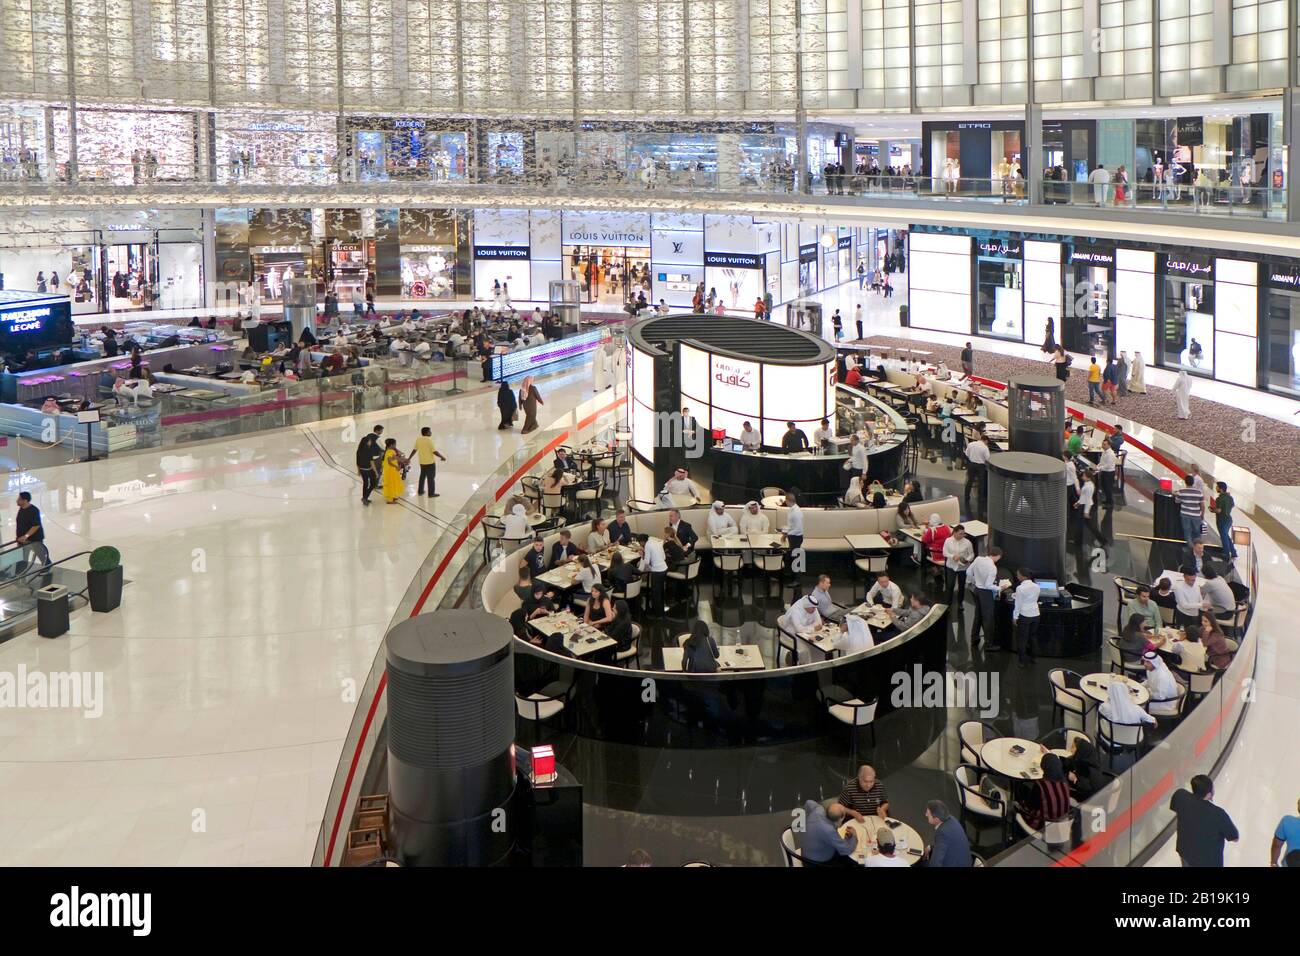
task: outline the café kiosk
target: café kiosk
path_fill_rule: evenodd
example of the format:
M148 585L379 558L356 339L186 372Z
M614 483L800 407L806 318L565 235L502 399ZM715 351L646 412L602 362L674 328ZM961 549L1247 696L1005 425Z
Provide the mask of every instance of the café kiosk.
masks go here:
M833 505L847 484L847 439L842 435L829 452L825 449L788 454L779 449L790 421L810 439L822 420L828 420L834 433L837 420L836 360L834 348L824 340L801 330L757 320L729 316L656 316L637 323L629 329L627 373L632 460L632 499L652 501L676 468L686 467L696 485L716 499L735 502L761 499L763 488L800 489L804 505ZM859 400L870 403L877 420L879 444L872 452L870 474L887 482L901 475L908 428L902 418L882 403L859 395ZM761 448L747 451L739 441L746 420L761 434Z

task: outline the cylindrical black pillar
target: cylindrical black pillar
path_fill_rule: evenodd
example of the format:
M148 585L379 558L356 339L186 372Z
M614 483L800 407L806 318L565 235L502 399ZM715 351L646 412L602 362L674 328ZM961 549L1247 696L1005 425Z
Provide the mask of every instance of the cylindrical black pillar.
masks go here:
M1052 377L1024 377L1011 380L1008 386L1008 428L1009 446L1011 451L1045 455L1060 460L1063 454L1065 413L1064 383Z
M1007 452L991 455L988 462L988 520L991 543L1001 547L1004 557L1002 566L1010 571L1021 566L1038 577L1052 579L1064 584L1065 563L1066 509L1065 466L1061 459L1021 452Z
M512 829L504 813L514 788L512 749L515 727L513 639L508 621L481 611L451 610L416 616L398 624L387 634L388 762L392 839L397 857L406 865L476 866L496 863L510 851Z

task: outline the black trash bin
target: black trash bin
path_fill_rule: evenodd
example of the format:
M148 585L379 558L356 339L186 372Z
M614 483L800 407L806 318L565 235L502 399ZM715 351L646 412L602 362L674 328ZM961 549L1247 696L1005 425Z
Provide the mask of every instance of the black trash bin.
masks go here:
M66 587L52 584L35 590L37 602L37 629L40 636L48 638L60 637L69 630L69 593Z

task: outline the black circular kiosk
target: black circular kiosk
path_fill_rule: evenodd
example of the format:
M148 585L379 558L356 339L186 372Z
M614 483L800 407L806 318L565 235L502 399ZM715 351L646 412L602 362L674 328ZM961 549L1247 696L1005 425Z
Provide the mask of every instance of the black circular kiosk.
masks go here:
M832 505L847 485L848 436L837 431L836 357L834 348L823 339L797 329L759 320L707 315L655 316L632 325L628 337L627 387L633 461L632 498L652 501L676 468L686 468L697 487L708 487L714 500L743 501L760 499L764 488L800 489L803 504ZM870 452L870 473L887 484L902 474L907 436L906 424L887 405L873 401L877 440ZM790 422L809 439L809 451L782 452L782 442ZM827 420L834 439L816 448L813 434ZM757 434L758 447L741 442L745 421Z

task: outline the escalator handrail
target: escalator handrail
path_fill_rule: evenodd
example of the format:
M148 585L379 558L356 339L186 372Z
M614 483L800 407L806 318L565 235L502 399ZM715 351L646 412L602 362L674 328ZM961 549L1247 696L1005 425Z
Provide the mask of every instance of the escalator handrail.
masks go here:
M51 562L38 568L29 569L11 579L0 580L0 588L22 581L32 575L42 575L53 571L53 569L66 562L79 557L91 554L91 550L84 550L63 557L56 561ZM77 592L72 592L79 595L83 594L87 588Z

